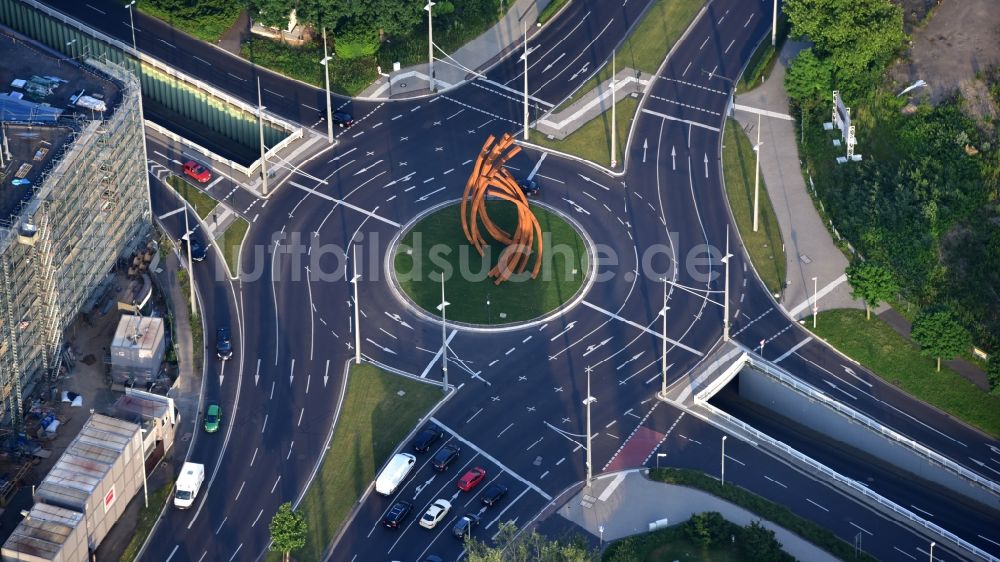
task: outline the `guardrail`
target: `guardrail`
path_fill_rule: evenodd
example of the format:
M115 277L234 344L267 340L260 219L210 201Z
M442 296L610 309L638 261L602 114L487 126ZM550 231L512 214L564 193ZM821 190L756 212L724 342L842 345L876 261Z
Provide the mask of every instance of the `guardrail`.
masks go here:
M787 373L783 369L758 360L752 354L746 354L746 360L751 366L784 384L833 409L839 413L893 441L907 447L931 461L1000 496L1000 484L986 478L976 473L918 442L899 433L894 430L830 397L825 393Z
M901 516L909 521L950 541L960 548L974 555L980 559L992 562L1000 562L1000 558L996 557L949 531L920 517L911 511L885 498L857 481L842 475L823 464L800 452L784 443L765 434L727 413L707 404L703 404L706 408L710 409L715 415L738 427L758 441L775 448L829 478L852 489L869 499Z

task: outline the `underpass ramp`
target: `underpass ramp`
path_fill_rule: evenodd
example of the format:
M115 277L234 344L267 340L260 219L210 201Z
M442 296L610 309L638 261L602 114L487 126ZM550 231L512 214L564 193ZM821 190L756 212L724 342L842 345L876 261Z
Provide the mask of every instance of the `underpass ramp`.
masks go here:
M732 339L717 346L699 362L697 366L672 383L667 390L667 400L682 408L691 407L698 403L706 402L712 395L723 387L737 375L742 365L747 349Z

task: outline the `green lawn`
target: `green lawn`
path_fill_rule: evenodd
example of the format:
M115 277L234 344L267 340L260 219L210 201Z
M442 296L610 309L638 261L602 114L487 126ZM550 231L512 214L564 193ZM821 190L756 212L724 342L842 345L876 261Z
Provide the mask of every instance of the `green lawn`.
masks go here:
M919 355L919 348L876 317L867 322L863 311L850 309L821 312L817 319L816 334L847 355L858 361L875 374L921 400L940 408L951 415L979 428L995 438L1000 437L1000 398L990 395L963 377L946 367L935 373L935 359Z
M201 219L205 219L208 215L215 207L217 203L213 198L181 177L172 174L167 177L167 183L187 201L191 204L197 214Z
M366 363L351 366L346 394L330 447L321 467L306 493L298 509L305 516L308 526L306 546L292 555L295 560L320 560L322 553L344 523L352 508L374 479L377 471L389 457L399 443L442 396L440 388L386 372ZM270 560L281 558L277 553L271 553Z
M581 285L588 267L585 245L576 230L560 218L537 206L531 208L539 221L544 237L542 267L537 279L529 279L534 260L530 259L522 279L514 277L496 287L487 274L498 258L504 246L492 243L486 257L493 257L487 263L466 240L461 227L459 205L445 208L423 219L406 234L398 248L394 263L396 277L402 289L420 306L434 315L438 315L437 307L441 300L439 271L449 270L455 273L446 276L446 298L451 303L447 310L448 319L479 324L500 324L532 319L556 308L576 294ZM513 204L502 201L487 202L488 215L499 226L510 232L516 224L516 211ZM481 226L481 230L488 239L488 234ZM540 197L545 198L544 186Z
M549 139L536 131L532 132L529 142L566 153L575 155L610 169L611 117L610 111L605 111L562 140ZM638 105L638 100L629 96L616 103L616 116L617 142L616 151L618 155L617 169L621 169L624 164L625 145Z
M754 267L772 294L781 292L786 276L786 263L779 226L762 177L760 181L759 194L759 227L757 232L753 232L753 211L755 164L755 154L750 140L736 121L729 118L725 131L723 154L723 167L726 193L741 236Z
M674 44L684 32L705 3L699 0L657 0L617 51L617 69L630 68L648 73L655 73ZM558 108L566 108L575 98L592 90L604 81L610 79L612 67L610 60L606 65L593 77L582 85L566 100Z
M173 490L173 483L168 483L157 489L150 492L148 499L148 505L142 508L139 515L139 519L131 539L123 552L120 561L125 562L131 562L136 559L142 546L169 498Z
M238 275L239 258L243 240L249 227L249 222L242 218L236 218L235 221L228 226L221 237L217 239L217 244L219 244L229 268L231 275L236 276Z

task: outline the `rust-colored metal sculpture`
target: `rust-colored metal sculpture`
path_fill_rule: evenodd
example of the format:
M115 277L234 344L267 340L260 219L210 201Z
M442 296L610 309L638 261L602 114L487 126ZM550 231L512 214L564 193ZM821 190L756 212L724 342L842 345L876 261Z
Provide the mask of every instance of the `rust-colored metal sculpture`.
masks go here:
M521 150L514 143L514 137L506 133L498 142L492 134L487 138L476 161L466 185L460 205L462 229L467 239L482 256L487 243L479 229L479 220L492 238L506 245L496 265L490 270L489 275L496 278L494 282L497 286L515 273L523 273L532 254L532 248L537 246L531 277L535 278L539 273L543 248L541 229L536 217L530 210L525 194L504 164ZM513 203L517 209L517 225L513 233L508 233L491 220L485 208L487 196L493 197Z

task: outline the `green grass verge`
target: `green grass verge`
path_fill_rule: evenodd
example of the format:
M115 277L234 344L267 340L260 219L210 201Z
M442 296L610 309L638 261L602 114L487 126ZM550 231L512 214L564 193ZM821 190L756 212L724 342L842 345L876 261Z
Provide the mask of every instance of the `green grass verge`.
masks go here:
M192 336L193 358L193 369L195 373L201 372L201 368L204 351L204 339L201 322L196 311L190 310L189 296L189 279L187 270L181 268L177 273L178 284L182 295L184 295L184 305L189 311L189 328Z
M541 226L544 244L541 271L536 279L529 279L534 260L530 259L522 280L514 277L497 286L487 274L499 257L504 245L491 243L485 260L466 240L461 227L459 205L453 205L440 210L417 223L403 238L394 259L396 278L401 288L420 306L432 314L439 315L437 308L441 300L439 271L446 271L446 298L451 303L447 310L447 319L478 324L498 324L522 321L538 317L556 308L574 296L582 284L588 265L585 244L575 229L559 217L538 206L531 207ZM502 201L489 201L486 206L490 217L497 225L509 232L515 227L517 218L513 204ZM490 238L483 228L484 237ZM544 186L541 197L545 197Z
M688 27L702 7L704 2L697 0L657 0L648 10L645 15L617 51L617 69L630 68L648 73L655 73L675 43ZM611 60L590 79L582 84L570 97L558 106L557 111L569 106L577 97L586 94L611 77Z
M139 514L139 519L131 539L122 554L120 560L122 562L131 562L136 559L143 544L154 526L156 521L173 491L173 482L168 483L149 493L148 506L143 506Z
M606 111L561 140L547 138L537 131L533 132L529 142L545 147L581 157L610 169L611 117L610 111ZM617 156L619 170L624 164L625 144L640 101L629 96L616 103Z
M787 18L783 13L779 13L776 46L772 46L770 40L766 39L760 43L752 55L740 80L737 84L736 92L743 92L751 90L761 85L763 77L769 76L778 59L776 55L780 53L787 38L790 27Z
M224 9L218 12L200 13L189 16L172 11L165 10L147 1L139 1L136 7L142 12L165 22L181 31L201 40L214 43L218 41L226 30L236 22L243 5L240 1L227 4L223 4ZM197 9L198 3L194 2L191 9ZM127 18L129 14L125 13L123 17Z
M244 237L249 227L249 222L242 218L236 218L226 229L222 235L217 241L221 248L230 272L232 276L236 276L240 273L238 269L239 263L240 251Z
M990 395L960 375L944 366L941 372L935 372L935 360L921 355L915 344L901 336L885 323L876 317L867 322L864 311L843 309L822 312L817 317L817 327L813 332L850 357L856 360L880 377L910 394L980 429L995 438L1000 437L1000 397Z
M538 23L543 24L547 23L552 17L556 15L563 6L567 4L570 0L553 0L540 12L538 19Z
M716 479L697 471L684 469L662 468L651 469L649 475L651 479L666 483L687 486L704 491L751 511L760 517L782 527L840 559L865 562L876 562L876 559L863 552L856 558L854 547L841 539L827 529L809 520L797 515L784 506L775 503L733 484L723 485Z
M181 177L172 174L167 177L167 183L189 203L190 203L200 218L205 219L212 210L216 207L217 203L213 198Z
M388 373L368 364L351 365L345 398L330 446L317 475L307 490L299 509L306 519L308 528L305 548L292 554L296 560L320 560L324 550L340 529L352 508L375 477L376 472L389 457L398 444L442 396L439 387ZM270 559L280 559L279 553L271 553Z
M751 143L737 121L729 119L725 130L723 154L723 168L726 193L741 236L754 267L772 294L780 293L784 286L786 275L786 263L779 226L762 176L759 189L759 227L757 232L753 232L753 206L756 157Z
M241 44L241 56L249 61L287 76L321 88L325 87L324 67L318 63L323 57L322 44L310 43L301 47L297 47L266 38L252 37ZM332 58L330 62L330 87L332 92L349 96L357 95L378 78L375 56L352 59ZM324 117L326 108L320 108Z

